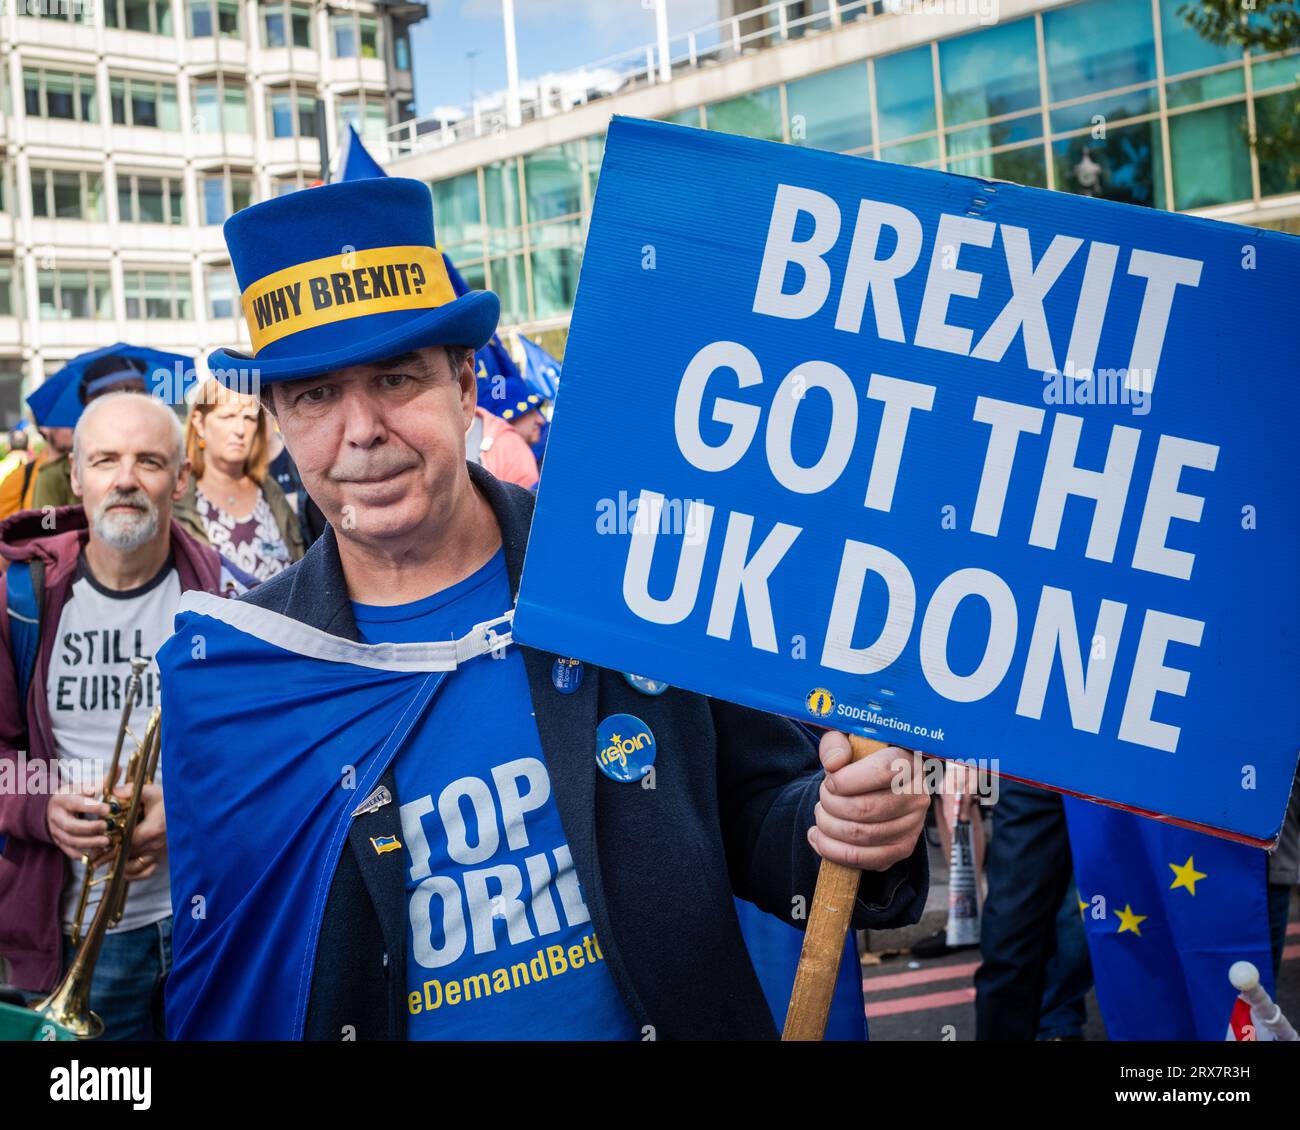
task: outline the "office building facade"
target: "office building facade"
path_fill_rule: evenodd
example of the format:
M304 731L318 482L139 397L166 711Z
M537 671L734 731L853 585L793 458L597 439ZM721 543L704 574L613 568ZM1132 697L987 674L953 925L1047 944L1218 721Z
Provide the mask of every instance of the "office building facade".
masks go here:
M376 147L390 124L412 117L414 106L408 27L426 14L423 2L260 0L14 0L0 10L0 423L13 424L25 394L77 353L122 340L198 355L215 346L247 341L220 224L236 209L319 180L323 161L317 130L323 124L329 154L335 154L350 122Z

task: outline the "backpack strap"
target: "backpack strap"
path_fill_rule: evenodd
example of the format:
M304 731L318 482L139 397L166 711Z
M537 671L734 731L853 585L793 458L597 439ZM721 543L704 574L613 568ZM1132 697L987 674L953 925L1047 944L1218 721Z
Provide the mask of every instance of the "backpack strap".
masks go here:
M25 713L28 692L35 670L39 646L40 618L40 602L38 596L38 588L43 580L43 562L16 561L11 563L5 576L12 654L21 710Z
M39 649L40 617L40 598L38 594L43 585L44 563L37 560L11 562L5 576L7 610L20 713L25 721L28 693L35 670ZM4 854L7 838L0 835L0 857Z

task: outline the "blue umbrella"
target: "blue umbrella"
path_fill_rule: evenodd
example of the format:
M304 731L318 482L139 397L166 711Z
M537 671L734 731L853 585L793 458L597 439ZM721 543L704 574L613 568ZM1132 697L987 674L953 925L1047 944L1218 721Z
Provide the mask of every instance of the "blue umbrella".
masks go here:
M146 390L168 403L181 403L186 390L195 379L193 359L182 355L123 343L80 354L47 379L26 400L38 425L44 427L75 427L83 409L80 392L82 378L88 366L99 359L110 356L134 359L144 363L146 370Z

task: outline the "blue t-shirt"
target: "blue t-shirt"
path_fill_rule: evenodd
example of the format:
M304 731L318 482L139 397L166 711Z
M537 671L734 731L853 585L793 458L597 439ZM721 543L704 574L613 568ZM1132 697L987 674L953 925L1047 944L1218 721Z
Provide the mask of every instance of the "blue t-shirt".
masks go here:
M413 1039L639 1039L640 1033L613 982L591 923L553 795L534 718L525 667L518 649L509 645L501 658L481 654L446 675L416 733L395 762L408 909L407 962L408 1038ZM352 605L358 629L365 643L453 640L508 611L513 603L501 551L466 580L428 598L398 606Z

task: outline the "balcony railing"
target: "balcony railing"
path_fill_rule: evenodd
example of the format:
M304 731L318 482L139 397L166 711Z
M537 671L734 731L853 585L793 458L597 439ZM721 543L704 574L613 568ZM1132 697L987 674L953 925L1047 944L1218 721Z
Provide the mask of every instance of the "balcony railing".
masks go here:
M660 84L673 78L812 35L834 30L845 24L868 18L891 14L889 0L827 0L820 6L813 0L780 0L669 37L663 54L657 41L568 72L548 75L520 84L518 122L510 124L505 91L478 98L468 107L418 117L388 128L386 138L389 160L403 157L506 131L535 120L550 117L606 97Z

